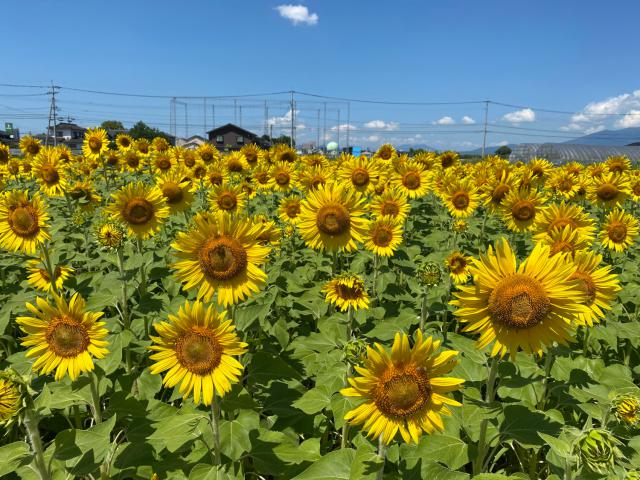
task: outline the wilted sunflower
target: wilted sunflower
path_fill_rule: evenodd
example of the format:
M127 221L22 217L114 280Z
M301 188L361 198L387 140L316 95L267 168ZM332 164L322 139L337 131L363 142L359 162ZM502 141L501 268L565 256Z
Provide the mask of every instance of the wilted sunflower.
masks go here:
M279 192L287 192L295 187L295 169L294 164L285 162L277 162L270 168L270 174L272 181L272 190Z
M584 210L581 206L567 203L563 201L560 203L553 203L543 208L536 217L534 228L535 233L534 238L537 241L541 241L544 237L549 235L553 230L558 229L562 230L567 226L578 232L580 236L588 240L593 240L595 233L595 227L593 219Z
M505 239L496 244L496 251L489 247L487 254L475 259L470 271L474 279L474 285L459 286L460 291L453 294L458 298L450 303L458 308L454 313L467 325L463 331L481 334L476 344L478 348L483 348L494 342L490 356L503 356L508 353L513 359L519 349L540 355L553 341L564 344L573 337L572 323L578 320L580 313L588 313L588 308L583 304L585 297L578 282L572 278L576 270L576 265L566 262L563 255L549 256L549 246L537 244L527 259L516 268L516 257Z
M67 372L73 381L77 379L80 373L93 371L94 367L92 357L103 358L109 353L106 347L109 343L103 339L109 334L105 327L105 323L97 320L104 314L100 312L85 312L85 301L76 292L68 303L62 296L53 295L55 305L51 305L44 299L36 297L37 307L27 302L26 307L35 316L31 317L18 317L17 322L27 335L20 343L26 347L32 347L26 354L27 358L38 357L31 368L46 375L56 369L55 380L61 380Z
M342 311L346 311L350 307L354 310L369 308L369 297L366 291L363 279L358 275L347 273L331 280L322 287L322 292L325 292L325 301L336 306Z
M622 252L632 245L638 233L638 220L633 216L624 212L623 210L612 210L606 217L599 234L600 240L605 247L616 252Z
M45 205L37 193L30 199L27 191L6 191L0 198L0 246L11 251L20 251L27 254L33 254L40 243L50 239L50 235L47 231L49 216L46 210Z
M500 210L502 218L509 230L519 232L524 232L533 229L534 223L546 200L544 194L537 190L520 189L518 190L512 190L504 199Z
M161 174L156 177L156 186L160 189L165 200L170 210L170 214L186 210L190 207L194 197L192 183L185 179L185 172L181 168L175 169L166 173Z
M403 221L408 215L410 208L406 195L401 190L396 188L392 188L373 198L370 205L372 214L377 217L388 216Z
M418 329L414 346L410 348L409 339L406 334L396 333L390 355L381 344L375 343L376 350L367 346L367 356L362 367L356 365L355 370L362 376L348 378L351 387L340 390L343 395L350 397L361 397L366 401L347 413L344 418L352 424L363 424L370 438L381 438L382 443L389 444L399 431L404 442L418 442L423 432L430 434L444 429L441 415L449 416L452 412L447 406L461 406L461 404L446 394L460 389L464 380L452 377L444 377L459 363L454 359L458 351L444 351L439 354L435 353L441 344L439 340L434 341L431 336L423 340L422 332Z
M26 157L32 157L38 154L42 146L40 140L28 135L21 137L19 144L20 149Z
M100 128L93 129L89 129L85 132L85 136L82 149L84 157L87 159L97 159L108 150L109 141L106 130Z
M185 284L183 288L188 290L198 288L197 297L209 302L217 291L217 303L224 306L235 304L261 289L267 278L265 272L260 268L266 261L270 248L258 242L259 229L247 219L235 218L224 212L219 212L215 214L197 215L194 220L196 226L187 232L180 232L172 246L176 251L177 262L173 264L178 280Z
M40 259L31 259L27 261L27 270L28 276L27 281L36 289L46 292L52 291L55 283L55 290L60 291L62 288L64 281L70 276L73 271L72 268L62 265L57 265L54 269L54 277L53 282L46 268L43 257Z
M121 133L116 136L115 142L119 150L126 151L130 149L134 146L134 142L131 136L127 134Z
M458 251L454 251L446 258L445 263L451 278L454 284L458 285L466 283L470 275L469 268L473 259Z
M366 212L366 200L360 193L347 189L344 185L334 184L328 184L310 192L301 205L299 228L301 236L309 247L319 250L338 251L351 251L357 249L357 242L362 242L369 222L364 216Z
M473 186L470 177L451 182L447 182L444 187L440 192L440 196L450 214L455 217L464 218L471 216L479 204L479 197L474 186Z
M370 193L374 188L382 171L375 160L360 155L360 157L354 157L340 166L338 173L338 178L349 185L356 190L363 193Z
M22 403L20 389L18 385L9 379L0 377L0 425L1 425L10 420L17 414L21 407Z
M367 230L364 236L364 245L366 249L372 252L376 255L389 257L393 256L398 247L402 243L403 225L402 221L386 216L388 217L380 217L371 221Z
M244 207L246 194L242 190L241 185L233 186L229 184L223 184L212 187L209 193L209 201L212 211L223 211L231 214L241 212Z
M300 197L296 196L290 196L288 197L284 197L281 201L278 209L278 213L281 220L285 223L289 223L294 225L299 223L300 219L301 207L301 201Z
M404 194L410 198L416 198L424 196L428 193L430 186L430 181L429 174L424 169L423 165L410 161L398 167L397 172L392 175L390 182L392 187L396 187Z
M619 207L627 198L631 192L629 178L625 175L614 173L610 173L598 178L594 178L587 191L587 198L592 202L604 208L609 209Z
M611 302L616 296L621 289L617 275L611 273L611 266L607 265L602 266L602 256L594 252L588 251L581 251L576 253L573 259L567 257L567 261L572 262L577 268L571 279L580 281L580 286L586 296L584 303L590 310L580 314L577 320L577 324L592 326L605 316L604 310L611 310Z
M169 217L170 212L161 190L157 187L145 185L141 182L126 185L112 195L113 201L105 210L114 220L118 220L128 227L129 233L143 240L157 233L165 219Z
M201 400L206 406L211 404L215 394L221 397L231 390L231 384L237 383L244 367L233 357L246 353L247 344L240 341L231 320L225 319L226 312L217 312L213 306L206 308L199 300L192 303L186 301L175 316L170 314L167 322L163 321L153 325L159 336L150 336L155 344L147 348L155 352L150 357L155 363L149 367L152 374L168 371L163 380L164 386L171 388L181 383L179 389L184 399L193 393L194 403L199 404Z

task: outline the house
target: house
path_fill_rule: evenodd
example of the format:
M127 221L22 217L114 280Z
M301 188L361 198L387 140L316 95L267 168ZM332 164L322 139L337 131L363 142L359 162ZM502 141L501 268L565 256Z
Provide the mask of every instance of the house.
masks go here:
M56 143L65 145L73 151L78 151L82 149L82 146L86 129L70 122L63 122L56 124L55 129ZM54 127L48 127L48 134L50 138L49 142L52 144L52 138L54 135Z
M207 132L209 141L213 145L222 151L237 150L241 149L244 146L251 143L260 144L260 140L257 135L234 124L229 123L227 124L216 128Z
M194 150L208 141L205 138L199 135L194 135L187 138L176 138L175 145L187 149Z

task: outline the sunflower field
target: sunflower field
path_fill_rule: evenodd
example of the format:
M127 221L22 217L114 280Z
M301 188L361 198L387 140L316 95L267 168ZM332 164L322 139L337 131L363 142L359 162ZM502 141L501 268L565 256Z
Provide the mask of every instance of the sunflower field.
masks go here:
M253 144L224 154L208 143L193 151L175 147L158 137L151 142L121 134L112 142L103 129L89 129L80 155L23 136L18 157L0 144L0 477L10 479L176 479L195 480L268 479L325 480L342 479L640 479L640 258L637 243L640 194L640 170L622 156L599 163L554 165L541 158L522 164L491 156L476 162L463 162L455 152L400 154L390 145L382 145L373 157L302 155L284 144L265 150Z

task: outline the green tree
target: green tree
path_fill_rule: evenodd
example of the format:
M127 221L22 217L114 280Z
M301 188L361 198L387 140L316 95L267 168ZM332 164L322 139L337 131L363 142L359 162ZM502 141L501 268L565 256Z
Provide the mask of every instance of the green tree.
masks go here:
M145 138L151 141L156 137L160 137L164 138L171 143L173 143L174 139L172 136L155 128L152 128L142 121L138 121L129 131L129 133L134 139Z
M291 139L291 137L286 135L280 135L282 136L272 138L271 141L272 145L279 144L283 144L290 145ZM295 146L295 140L292 145Z
M497 150L496 148L495 154L500 156L503 157L507 157L511 154L512 150L511 148L505 145L504 146L500 146Z
M126 130L121 121L113 120L109 120L102 122L101 127L102 128L108 130Z

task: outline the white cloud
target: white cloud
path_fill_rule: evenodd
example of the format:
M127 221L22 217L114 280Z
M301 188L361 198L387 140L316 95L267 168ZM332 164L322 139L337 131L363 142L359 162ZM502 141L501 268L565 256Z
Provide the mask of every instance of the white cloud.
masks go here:
M280 5L276 7L281 17L288 19L295 25L301 24L314 25L318 23L319 17L316 13L310 13L307 7L302 5L294 5L288 4L286 5Z
M302 123L295 125L296 130L302 130L306 129L306 125Z
M503 119L507 121L515 124L524 123L534 122L536 117L535 113L531 108L526 108L517 111L511 112L503 116Z
M371 135L366 138L367 141L372 142L376 142L380 141L380 136L376 135Z
M505 140L498 142L497 145L500 146L505 146L509 144L510 143L506 140Z
M267 120L268 125L278 126L282 126L289 125L290 127L291 122L292 110L288 110L283 116L275 117L271 117ZM299 110L295 110L296 117L299 113Z
M616 119L612 126L619 128L635 127L640 126L640 90L636 90L631 93L626 93L608 98L601 101L590 102L582 110L571 117L571 123L561 129L565 131L592 130L592 132L602 130L606 127L602 124L608 120ZM599 124L594 126L580 125L581 124L595 124Z
M640 109L633 109L625 113L629 114L622 117L616 121L615 126L620 128L639 127L640 125Z
M594 125L590 126L586 125L581 125L577 123L571 123L567 125L560 127L560 131L571 132L575 132L585 134L595 133L603 130L606 128L605 125L599 124L601 125Z
M365 128L381 130L393 131L398 129L400 123L394 122L386 122L382 120L372 120L364 124Z
M434 122L433 121L434 124L441 125L450 125L455 124L455 120L451 117L449 116L445 116Z
M344 123L346 124L335 125L337 126L333 126L329 129L332 131L337 131L338 129L341 131L345 131L345 133L348 128L350 130L348 131L353 131L357 130L357 128L350 124L348 124Z
M462 121L463 124L469 124L467 125L474 124L477 122L474 119L469 116L463 116Z

